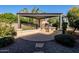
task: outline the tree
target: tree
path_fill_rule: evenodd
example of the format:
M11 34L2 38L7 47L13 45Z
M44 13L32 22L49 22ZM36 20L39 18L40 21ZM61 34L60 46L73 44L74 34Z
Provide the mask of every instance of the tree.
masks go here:
M39 13L40 12L39 8L33 8L31 12L34 13Z
M42 11L38 8L34 8L30 11L26 8L21 9L19 12L22 13L42 13ZM21 17L21 22L23 23L27 23L25 22L30 23L34 24L36 19L33 18Z
M20 15L21 21L22 23L26 23L30 22L29 18L25 17L21 17ZM26 8L21 9L19 12L22 13L29 13L29 10Z
M65 34L67 27L67 22L63 22L62 25L62 33Z
M74 24L74 31L73 31L74 33L76 29L79 30L79 19L75 21Z
M67 14L68 19L71 27L74 27L74 23L79 17L79 8L78 7L74 7L70 9Z
M33 8L31 12L34 13L36 13L36 8Z
M34 13L44 13L38 8L33 8L31 12ZM31 18L34 24L35 22L36 24L36 19L32 18Z
M56 27L56 31L58 28L59 24L58 17L52 17L51 19L50 17L48 21L51 25L52 23L52 26Z
M15 15L11 13L3 13L5 14L0 14L0 22L4 22L11 23L16 22L16 17L17 19L16 15Z
M29 13L28 9L26 8L21 9L19 12L22 13Z
M48 22L51 24L55 24L58 20L58 17L51 17L53 18L49 18Z
M19 12L22 13L30 13L28 12L35 13L39 13L39 8L34 8L30 11L26 8L21 9ZM33 20L33 18L21 17L21 22L26 23L26 22L30 23L34 23Z

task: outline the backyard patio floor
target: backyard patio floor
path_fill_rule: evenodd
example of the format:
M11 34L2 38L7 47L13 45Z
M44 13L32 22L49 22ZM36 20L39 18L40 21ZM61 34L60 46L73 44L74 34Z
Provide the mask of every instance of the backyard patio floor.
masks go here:
M26 38L22 37L16 39L14 44L11 45L3 48L0 48L0 52L3 53L3 52L8 53L33 53L31 52L36 53L65 53L63 52L67 53L71 53L76 52L77 53L78 52L79 54L79 43L77 43L77 45L75 47L71 48L66 47L59 44L54 41L54 36L61 33L59 30L58 32L56 32L50 35L40 34L38 33L30 36L26 36Z

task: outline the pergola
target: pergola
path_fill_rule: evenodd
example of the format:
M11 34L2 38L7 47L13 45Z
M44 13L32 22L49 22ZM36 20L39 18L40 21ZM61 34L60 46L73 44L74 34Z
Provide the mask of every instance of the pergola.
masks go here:
M17 13L18 17L18 28L21 28L20 16L25 17L34 18L38 20L39 24L40 27L40 20L43 19L54 17L59 17L59 24L60 22L59 26L60 24L59 28L62 29L62 23L63 17L63 13Z

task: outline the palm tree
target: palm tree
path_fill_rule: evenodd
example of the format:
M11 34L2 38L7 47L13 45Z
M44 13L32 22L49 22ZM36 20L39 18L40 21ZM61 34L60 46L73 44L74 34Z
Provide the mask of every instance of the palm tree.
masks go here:
M36 8L33 8L31 12L32 13L36 13Z
M21 9L19 12L22 13L29 13L29 10L26 8ZM30 19L25 17L20 17L23 19L27 21L28 22L30 22Z
M34 7L31 12L34 13L39 13L40 9L39 11L39 8L36 8ZM36 23L36 19L32 18L33 23Z
M40 11L38 7L36 10L36 13L40 13L38 12Z
M40 8L35 8L35 7L29 12L29 10L26 8L24 8L20 10L20 13L30 13L30 12L33 13L44 13L40 10L38 9ZM23 16L23 18L28 20L29 23L34 23L32 24L37 23L36 20L37 19L31 18L24 18Z
M39 11L39 8L33 8L31 12L34 13L39 13L40 9Z
M20 13L29 13L28 9L26 8L24 8L20 10Z

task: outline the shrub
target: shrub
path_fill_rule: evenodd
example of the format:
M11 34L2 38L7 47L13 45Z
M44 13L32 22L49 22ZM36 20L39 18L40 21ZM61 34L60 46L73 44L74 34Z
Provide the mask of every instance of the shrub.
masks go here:
M7 46L13 43L14 42L14 38L12 37L3 37L1 38L0 39L0 48L3 47Z
M11 44L12 42L13 44L14 38L13 39L14 35L16 35L16 33L13 27L11 27L11 25L7 23L1 22L0 25L0 47L4 47Z
M58 29L59 23L57 22L53 24L53 27L56 27L56 31Z
M55 38L56 42L57 42L63 45L70 47L74 47L74 46L76 42L72 36L71 35L63 34L58 34L60 35L56 35Z
M0 37L10 36L14 36L16 33L13 27L11 27L11 24L6 24L8 23L1 22L0 25Z
M67 27L67 22L63 22L62 27L62 33L65 34Z
M74 33L76 29L79 30L79 20L76 20L74 23L74 31L73 31Z

